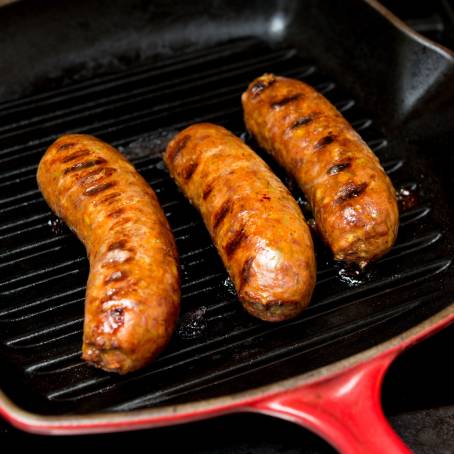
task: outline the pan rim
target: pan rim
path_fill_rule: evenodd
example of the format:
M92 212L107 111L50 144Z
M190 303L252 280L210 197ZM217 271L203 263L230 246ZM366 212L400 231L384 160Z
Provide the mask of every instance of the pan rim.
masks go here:
M368 5L392 24L392 25L405 34L422 45L428 47L442 56L450 60L450 62L454 63L454 50L453 50L428 38L414 30L377 0L364 0Z
M137 410L114 412L104 412L76 415L43 415L22 409L0 390L0 415L14 426L28 432L51 435L67 435L116 432L160 427L194 421L236 412L249 411L251 404L259 400L297 388L322 382L346 371L360 364L394 353L394 357L417 342L454 323L454 302L442 310L417 325L390 339L349 357L317 369L266 385L240 392L199 401L173 405L169 405Z

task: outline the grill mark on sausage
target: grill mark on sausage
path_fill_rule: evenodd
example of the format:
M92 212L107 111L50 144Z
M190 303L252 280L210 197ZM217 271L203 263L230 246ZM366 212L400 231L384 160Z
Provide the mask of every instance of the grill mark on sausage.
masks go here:
M106 217L110 218L115 219L121 216L125 212L124 208L120 208L113 211L106 215L108 216Z
M101 176L105 177L109 177L113 175L117 170L115 168L107 167L100 167L98 168L83 175L83 176L79 178L77 182L80 186L84 186L91 183L96 179L95 177L101 174L104 174Z
M252 256L247 258L242 267L240 277L240 292L244 286L246 286L249 281L250 277L250 273L252 266L255 257Z
M112 182L108 182L96 185L92 187L85 190L83 194L89 196L93 196L105 191L117 185L117 182L113 181Z
M119 227L121 227L130 222L132 220L129 218L123 217L119 219L111 225L111 229L113 229L113 230Z
M229 239L229 240L224 247L224 250L228 258L231 258L232 256L240 246L242 242L246 240L248 236L247 235L242 226L241 228L234 233L231 239Z
M57 146L57 152L65 151L66 150L72 148L78 144L73 142L69 142L61 145Z
M100 167L98 168L88 172L82 177L79 180L79 182L83 182L84 181L90 177L95 176L103 172L105 168L104 167Z
M115 198L116 199L122 195L122 193L120 192L113 192L96 201L95 204L95 206L105 204L109 205L115 202Z
M91 152L87 149L81 149L67 156L63 159L62 158L62 163L67 163L75 160L81 157L88 156L90 153Z
M202 196L203 200L207 200L209 196L210 195L214 188L214 184L213 182L209 182L204 189L203 192Z
M335 200L335 204L340 204L351 199L360 196L364 192L368 185L369 184L365 182L360 184L356 184L351 182L341 188Z
M183 170L182 174L183 178L185 181L189 181L193 175L197 168L199 163L197 161L193 161L187 165Z
M314 148L315 150L319 150L332 143L335 141L335 136L331 134L328 134L328 135L322 138L315 144Z
M110 244L107 250L110 251L118 249L126 249L127 244L127 240L123 239L118 241L117 241Z
M255 97L262 93L264 90L273 85L276 81L277 80L273 77L267 77L269 78L259 80L252 86L250 91L251 91L252 96Z
M114 271L104 280L105 284L108 284L112 282L116 282L124 280L127 276L127 273L124 271Z
M213 219L213 230L216 231L219 226L225 218L230 211L232 207L232 202L229 200L223 203L218 211L214 214Z
M271 103L271 107L274 109L278 109L284 106L301 98L303 94L299 93L298 93L296 94L285 97L278 101L274 102Z
M300 127L308 124L312 122L314 119L313 115L309 115L302 117L297 120L291 125L289 129L292 130L296 129Z
M115 168L109 167L104 167L103 169L102 167L101 173L103 173L103 176L108 177L112 176L117 170Z
M179 139L178 140L173 147L169 150L168 157L170 161L175 161L176 158L186 146L188 143L191 137L190 135L185 135Z
M95 159L86 161L75 164L65 169L64 172L65 175L73 172L92 167L96 165L98 165L103 164L107 162L104 158L97 158Z
M109 245L106 251L104 264L101 266L105 267L114 266L128 262L132 260L135 252L134 248L128 245L127 240L123 239L114 242Z
M351 166L351 162L347 161L348 162L341 163L334 165L327 170L327 174L331 176L335 175L347 169Z

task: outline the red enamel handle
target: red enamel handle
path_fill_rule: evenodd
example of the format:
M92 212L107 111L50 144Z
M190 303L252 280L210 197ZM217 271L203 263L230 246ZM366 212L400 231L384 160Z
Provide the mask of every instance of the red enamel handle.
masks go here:
M395 350L323 381L290 390L258 401L253 404L253 409L260 412L269 414L296 422L322 436L343 454L407 454L411 452L393 430L385 418L381 406L380 392L384 373L397 354Z

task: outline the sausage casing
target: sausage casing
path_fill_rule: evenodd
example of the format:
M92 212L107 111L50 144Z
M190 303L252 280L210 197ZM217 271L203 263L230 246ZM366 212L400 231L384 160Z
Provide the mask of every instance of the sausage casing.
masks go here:
M336 260L355 262L362 267L386 253L395 242L398 228L398 212L395 190L375 155L345 119L328 100L307 84L296 80L265 74L252 82L242 97L245 122L248 129L262 147L268 151L297 181L311 204L317 228L325 242L330 246Z
M238 138L222 127L210 124L195 124L183 130L169 143L164 158L166 165L179 187L200 212L222 259L231 277L240 300L247 311L258 318L269 321L279 321L296 316L309 302L314 287L316 270L311 234L298 205L285 187L264 162L246 145Z
M180 282L177 253L174 239L164 214L153 191L127 160L114 148L92 136L75 134L60 137L49 148L40 162L37 177L39 186L50 207L77 235L87 248L90 265L86 294L83 345L83 358L96 366L112 372L125 373L142 367L154 358L165 346L173 333L179 312Z

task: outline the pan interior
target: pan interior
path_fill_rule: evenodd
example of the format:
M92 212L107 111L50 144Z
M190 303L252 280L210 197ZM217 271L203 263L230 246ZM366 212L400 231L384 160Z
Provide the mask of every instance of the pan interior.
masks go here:
M447 179L437 173L441 155L417 144L401 141L397 135L385 134L373 112L363 110L339 81L320 69L318 62L290 45L274 45L253 37L228 41L52 90L0 105L0 257L0 359L2 366L0 386L18 405L30 411L46 414L83 413L104 410L126 410L186 402L229 394L304 373L350 356L399 334L449 305L454 283L451 261L453 254L453 208L446 193ZM360 275L333 263L326 248L316 240L318 274L316 289L310 306L298 319L278 324L263 323L244 313L238 299L199 215L178 191L162 164L161 155L173 133L192 123L202 121L217 122L241 137L262 155L291 190L306 215L311 218L306 201L294 183L250 140L243 126L240 96L251 80L266 71L306 81L325 94L346 117L376 153L400 194L403 203L398 240L391 252ZM80 360L85 286L89 265L83 247L72 233L53 216L37 188L35 176L38 161L55 136L69 131L93 134L119 148L132 161L157 194L176 237L182 269L182 313L178 329L167 349L153 364L131 375L117 376L92 368Z

